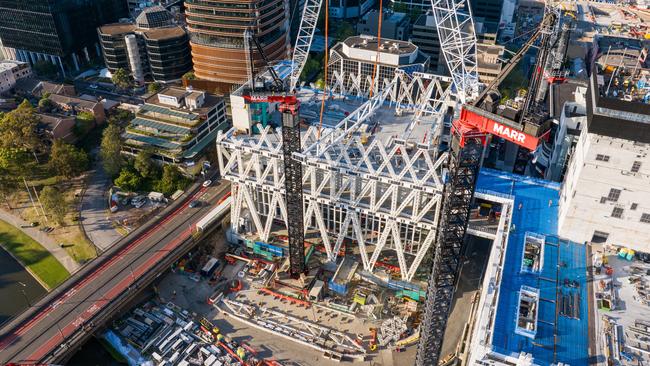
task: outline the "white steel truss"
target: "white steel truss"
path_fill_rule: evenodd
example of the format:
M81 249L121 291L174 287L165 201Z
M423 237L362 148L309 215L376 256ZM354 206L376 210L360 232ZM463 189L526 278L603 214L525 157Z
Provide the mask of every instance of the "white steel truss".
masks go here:
M294 91L298 83L299 79L308 57L321 6L321 0L305 0L304 8L303 8L300 27L298 33L292 59L290 81L290 91Z
M464 0L431 0L435 22L440 42L440 48L447 64L454 83L461 103L465 103L471 100L478 94L479 88L476 55L476 39L474 26L468 1Z
M386 250L394 250L403 280L411 281L436 236L443 185L441 169L447 154L438 154L438 146L429 141L413 143L404 138L389 137L385 142L379 138L368 139L361 131L368 131L366 122L381 108L385 109L396 100L396 113L413 113L413 123L424 123L419 119L426 114L431 115L433 120L440 120L445 110L443 98L450 93L443 88L438 77L423 74L412 77L397 72L394 81L374 97L368 100L333 127L324 129L320 135L316 127L309 127L301 136L301 152L293 156L303 163L303 202L305 231L318 232L329 260L336 261L340 249L346 239L355 243L364 269L371 272ZM219 165L222 176L232 182L233 206L231 212L232 229L239 234L241 218L246 216L253 232L263 241L269 240L275 222L287 224L284 182L281 129L259 126L260 135L242 135L233 129L225 133L220 132L217 138Z
M266 307L253 305L234 300L224 299L223 302L231 314L248 323L254 324L260 328L277 335L283 335L291 338L300 343L306 344L323 351L329 351L334 352L340 355L355 356L361 356L365 355L366 351L363 346L354 341L350 336L337 330L325 327L316 323L295 317L289 314L270 309Z

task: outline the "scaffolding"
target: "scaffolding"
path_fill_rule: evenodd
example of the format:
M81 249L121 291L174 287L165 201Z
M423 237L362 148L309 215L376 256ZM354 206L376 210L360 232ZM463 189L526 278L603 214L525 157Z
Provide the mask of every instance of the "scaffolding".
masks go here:
M300 151L292 156L302 165L303 230L317 230L329 261L336 261L344 240L348 239L357 243L359 256L364 270L372 272L383 250L395 250L403 280L412 280L424 257L436 238L443 186L442 171L447 155L439 152L437 136L441 136L447 109L456 103L449 98L450 93L444 82L447 78L427 74L396 72L393 82L372 98L366 101L333 127L324 129L319 137L317 126L312 126L302 131L300 138ZM232 182L233 205L231 212L232 231L237 234L245 233L244 217L250 218L250 231L262 241L269 241L274 222L288 228L290 224L285 197L286 193L282 143L282 129L258 126L261 133L254 135L243 134L234 129L218 134L217 145L220 171L223 177ZM372 135L368 122L381 109L385 113L386 109L394 110L394 115L408 113L412 115L411 122L405 125L401 137L389 136L384 140ZM423 126L425 130L426 139L421 137Z

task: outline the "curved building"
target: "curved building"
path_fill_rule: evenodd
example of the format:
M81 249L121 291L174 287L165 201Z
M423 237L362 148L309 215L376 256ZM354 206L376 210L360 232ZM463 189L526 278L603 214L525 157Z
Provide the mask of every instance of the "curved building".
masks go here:
M226 85L242 83L247 79L247 54L244 42L244 31L249 28L260 42L268 59L272 61L286 59L289 42L288 21L288 0L186 0L186 21L190 36L190 43L195 74L197 78ZM263 60L255 48L252 55L254 71L263 67Z
M192 69L189 45L189 36L183 28L173 23L172 16L168 11L158 5L146 9L138 16L135 23L117 23L104 25L98 28L101 43L107 68L112 72L122 68L130 70L135 80L142 83L147 75L156 81L169 82L181 79L182 75Z

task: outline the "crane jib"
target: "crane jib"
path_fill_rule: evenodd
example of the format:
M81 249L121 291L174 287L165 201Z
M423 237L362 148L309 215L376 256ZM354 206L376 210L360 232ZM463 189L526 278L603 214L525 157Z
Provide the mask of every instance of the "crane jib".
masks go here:
M461 120L463 124L470 125L478 129L482 132L489 133L498 136L533 151L539 145L539 138L525 133L514 127L497 121L497 114L494 119L482 114L487 114L489 113L482 110L480 114L472 111L467 108L463 108L461 115Z

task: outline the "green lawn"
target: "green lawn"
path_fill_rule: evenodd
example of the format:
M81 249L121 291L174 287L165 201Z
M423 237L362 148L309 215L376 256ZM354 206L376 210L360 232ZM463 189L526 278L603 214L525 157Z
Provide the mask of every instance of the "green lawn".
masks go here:
M44 283L51 289L56 287L68 278L70 274L60 262L36 241L18 229L3 220L0 220L0 244L33 272Z

